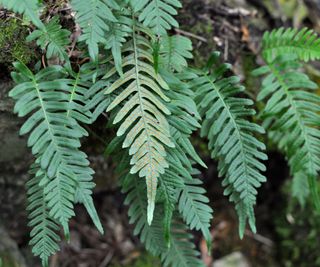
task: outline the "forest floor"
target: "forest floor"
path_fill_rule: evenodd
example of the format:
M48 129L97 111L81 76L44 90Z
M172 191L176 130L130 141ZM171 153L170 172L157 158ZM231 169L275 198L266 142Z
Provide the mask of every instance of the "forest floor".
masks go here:
M293 212L288 206L289 198L286 193L287 187L288 170L284 158L270 147L268 152L267 173L268 181L259 191L259 197L256 211L258 234L252 234L248 229L243 240L238 238L238 222L233 207L223 195L220 179L217 174L216 165L209 157L204 145L196 135L194 142L208 166L208 170L203 170L203 178L214 212L212 229L213 245L211 257L207 255L204 241L197 233L195 241L209 267L217 260L236 251L242 255L241 264L246 267L286 267L297 266L313 267L320 266L318 252L320 248L319 228L312 232L310 227L319 224L308 221L308 211ZM279 26L311 27L320 33L320 1L313 0L182 0L183 6L178 19L182 28L175 33L189 36L193 41L195 53L193 65L204 65L211 51L219 50L224 59L233 65L233 71L239 76L247 87L249 96L255 99L258 89L258 84L250 75L250 71L260 64L262 59L258 57L263 32ZM128 224L127 209L123 204L124 197L117 186L117 176L112 172L116 163L103 156L104 148L108 141L108 133L105 128L106 118L102 117L88 129L91 133L90 139L84 140L84 147L96 172L97 187L94 193L95 202L106 232L102 237L95 229L86 213L82 207L76 207L76 220L71 220L71 243L63 242L60 252L51 259L50 267L89 267L120 266L153 267L160 266L159 262L145 253L137 237L133 236L132 226ZM6 152L0 155L0 257L6 258L9 251L14 253L11 265L2 267L39 267L38 261L32 257L28 243L29 237L25 209L24 186L31 157L25 146L25 139L18 137L18 129L21 123L12 113L12 103L7 97L7 93L12 84L9 77L11 59L1 59L1 27L0 29L0 145ZM233 265L220 265L216 262L215 267L230 267ZM240 263L234 266L241 267Z

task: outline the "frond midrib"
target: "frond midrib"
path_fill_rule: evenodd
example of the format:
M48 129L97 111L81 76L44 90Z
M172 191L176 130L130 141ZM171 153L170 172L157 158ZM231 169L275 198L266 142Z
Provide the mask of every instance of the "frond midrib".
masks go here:
M241 135L241 132L231 111L230 110L229 106L226 104L223 97L218 89L208 76L207 73L204 73L204 75L207 79L208 80L212 87L216 92L220 100L223 104L224 108L226 109L233 124L235 129L236 129L236 133L240 142L239 141L241 148L241 154L244 161L245 177L249 177L247 167L248 164L247 161L246 153L244 152L245 148L243 146L244 141ZM244 183L246 184L245 189L246 195L248 195L251 193L249 192L248 191L248 183L247 179L244 179Z

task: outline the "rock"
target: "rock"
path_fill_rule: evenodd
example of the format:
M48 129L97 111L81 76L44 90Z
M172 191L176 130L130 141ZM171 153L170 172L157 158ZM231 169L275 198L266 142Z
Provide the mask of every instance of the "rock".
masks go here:
M213 267L249 267L251 266L243 254L239 252L235 252L222 258L214 262Z
M14 240L9 236L5 228L1 226L0 227L0 237L1 235L0 244L0 256L1 262L3 267L26 267L26 264L24 259L22 255L18 249L18 247Z

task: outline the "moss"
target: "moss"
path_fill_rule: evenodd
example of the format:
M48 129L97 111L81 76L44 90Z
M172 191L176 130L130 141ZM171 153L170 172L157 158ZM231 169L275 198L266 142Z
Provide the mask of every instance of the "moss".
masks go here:
M28 34L27 27L23 25L19 20L11 18L8 19L0 20L0 64L5 66L9 66L14 61L18 60L26 64L30 63L31 60L35 57L30 44L26 42L26 38Z
M116 264L111 266L114 267L128 267L126 266L135 267L160 267L160 261L158 258L151 255L147 253L142 253L135 261L124 265L122 265Z

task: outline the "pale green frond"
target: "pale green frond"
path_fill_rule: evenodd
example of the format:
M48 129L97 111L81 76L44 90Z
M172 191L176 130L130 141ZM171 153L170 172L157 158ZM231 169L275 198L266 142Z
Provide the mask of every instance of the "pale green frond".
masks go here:
M164 95L163 90L168 88L167 84L155 71L151 64L152 56L144 57L146 51L142 52L144 47L148 46L148 40L139 36L134 25L133 25L131 48L125 50L131 53L123 59L123 68L126 67L127 71L107 89L106 94L110 94L114 92L120 92L110 105L108 111L113 110L117 105L122 105L113 122L115 123L122 122L116 134L119 136L126 135L125 139L123 143L124 148L130 148L129 153L132 157L131 161L132 167L130 171L133 174L138 173L140 177L145 177L147 185L148 207L148 222L151 224L154 211L158 177L163 174L168 166L166 159L166 154L164 146L170 147L174 146L170 136L169 127L166 117L170 112L163 103L169 99ZM117 71L111 70L114 74Z

